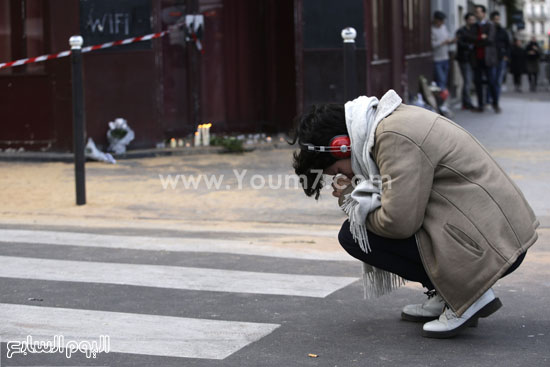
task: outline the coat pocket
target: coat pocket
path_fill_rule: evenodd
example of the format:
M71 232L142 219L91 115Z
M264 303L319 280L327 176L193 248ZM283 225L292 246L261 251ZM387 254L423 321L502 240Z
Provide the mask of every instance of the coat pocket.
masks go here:
M444 226L445 231L458 243L462 245L465 249L469 251L476 256L481 257L484 253L484 251L478 243L462 230L454 225L447 223Z

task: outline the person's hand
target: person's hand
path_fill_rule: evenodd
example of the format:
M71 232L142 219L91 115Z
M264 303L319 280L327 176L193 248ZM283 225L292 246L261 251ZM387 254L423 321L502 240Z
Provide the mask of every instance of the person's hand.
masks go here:
M332 184L333 190L332 195L339 198L342 194L343 191L351 184L351 180L347 177L342 175L341 175L334 177L334 179Z
M487 34L483 33L481 36L482 39L486 39L488 37Z

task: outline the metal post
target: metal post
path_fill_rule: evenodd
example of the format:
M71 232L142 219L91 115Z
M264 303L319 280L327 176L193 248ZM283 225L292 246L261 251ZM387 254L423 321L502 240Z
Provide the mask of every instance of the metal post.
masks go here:
M71 47L72 90L73 116L73 139L76 189L76 205L86 205L85 180L85 123L82 70L82 58L81 49L83 42L83 38L78 35L70 37L69 43Z
M346 101L354 100L357 96L357 79L356 56L356 47L355 43L356 31L353 27L347 27L342 30L341 35L343 39L344 67L344 88Z

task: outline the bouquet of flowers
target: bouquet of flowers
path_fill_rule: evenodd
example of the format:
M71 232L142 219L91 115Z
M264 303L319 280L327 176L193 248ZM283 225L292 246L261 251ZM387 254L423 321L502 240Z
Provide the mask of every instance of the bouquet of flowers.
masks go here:
M109 144L108 151L114 152L116 154L121 154L126 152L126 146L133 140L135 136L134 132L128 125L126 120L122 118L117 118L113 121L109 122L109 129L107 133L107 137Z

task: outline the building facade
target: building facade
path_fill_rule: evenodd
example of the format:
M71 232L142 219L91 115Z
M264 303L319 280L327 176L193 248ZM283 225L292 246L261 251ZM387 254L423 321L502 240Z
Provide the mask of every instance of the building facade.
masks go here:
M55 53L67 50L70 35L82 34L86 46L170 29L192 16L201 28L188 27L194 34L173 31L169 37L83 54L86 133L101 147L106 146L107 123L118 117L126 118L137 135L129 148L149 148L166 139L190 135L199 123L212 122L212 132L287 132L292 125L294 117L312 103L344 102L341 29L350 25L357 29L357 72L360 93L380 96L391 87L406 97L416 94L419 74L431 77L430 20L431 9L429 0L182 0L0 0L0 63L23 58ZM24 148L28 150L72 151L72 101L69 57L0 70L0 114L2 121L0 132L0 148Z
M550 0L524 0L522 6L524 18L525 28L518 33L519 37L524 41L528 41L535 37L539 43L543 46L545 50L549 50L550 26Z

